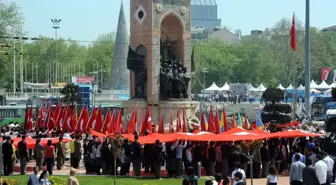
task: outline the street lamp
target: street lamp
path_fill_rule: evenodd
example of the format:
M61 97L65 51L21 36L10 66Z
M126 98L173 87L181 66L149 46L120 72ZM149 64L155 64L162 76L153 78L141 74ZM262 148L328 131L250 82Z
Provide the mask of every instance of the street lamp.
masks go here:
M53 18L55 19L51 19L52 24L53 22L53 27L51 28L55 29L55 70L54 74L55 72L55 77L54 81L57 82L58 79L56 78L58 78L57 73L58 73L57 58L57 29L61 28L60 27L60 23L62 19Z
M205 91L206 87L205 78L205 74L208 73L208 72L207 68L202 68L201 70L203 74L203 98L202 99L203 101L202 102L204 103L200 103L204 106L205 106ZM201 109L202 111L202 106Z
M310 118L310 75L311 75L310 71L311 66L310 61L310 0L306 0L306 12L305 16L306 20L305 27L305 117L309 122Z

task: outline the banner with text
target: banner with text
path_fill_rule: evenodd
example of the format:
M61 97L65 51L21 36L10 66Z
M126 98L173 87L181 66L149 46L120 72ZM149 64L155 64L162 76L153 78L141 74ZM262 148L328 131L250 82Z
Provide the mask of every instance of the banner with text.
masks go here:
M72 77L72 83L77 84L92 84L94 80L94 76L79 76L77 77Z

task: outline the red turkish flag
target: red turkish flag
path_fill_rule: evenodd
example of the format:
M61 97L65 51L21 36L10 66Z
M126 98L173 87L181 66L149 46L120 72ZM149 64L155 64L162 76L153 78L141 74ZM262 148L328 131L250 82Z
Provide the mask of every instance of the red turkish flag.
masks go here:
M118 113L117 119L115 123L115 132L121 134L122 134L123 129L122 128L123 121L122 118L122 110L120 109Z
M295 14L293 14L292 20L292 24L290 32L291 43L290 44L291 47L294 52L296 51L296 35L295 20Z
M322 80L326 80L331 69L329 68L324 68L323 66L322 71L322 72L321 76Z
M158 133L163 134L164 134L164 122L163 117L161 114L160 119L158 130Z
M171 111L170 113L170 118L169 129L169 133L174 133L173 123L173 119Z

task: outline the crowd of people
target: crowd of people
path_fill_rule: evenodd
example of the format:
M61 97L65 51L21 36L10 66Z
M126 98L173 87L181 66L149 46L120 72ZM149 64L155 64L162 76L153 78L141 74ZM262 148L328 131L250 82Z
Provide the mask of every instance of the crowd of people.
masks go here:
M83 161L87 174L108 175L134 176L138 178L142 177L141 168L147 176L151 174L156 178L160 180L162 168L166 170L168 178L181 178L186 177L183 181L184 184L192 183L194 185L198 176L202 174L203 168L206 176L214 176L216 179L225 184L227 177L233 181L233 185L242 185L248 177L261 178L268 178L268 185L276 185L279 174L288 174L290 177L290 185L303 184L312 185L313 171L319 185L330 185L335 173L334 162L332 158L322 150L320 144L311 138L307 141L306 138L284 139L276 139L264 140L260 148L249 153L243 152L241 142L190 142L182 139L169 143L161 143L159 139L153 144L148 144L142 145L138 142L139 136L135 133L133 142L129 142L128 139L124 139L121 152L114 161L114 148L112 147L108 138L100 138L87 133L81 135L77 133L72 135L69 150L71 167L77 170ZM40 143L43 136L40 131L37 131L35 137L37 137L34 149L28 149L26 141L26 135L22 133L18 133L18 137L22 138L15 149L13 139L9 136L3 135L3 140L0 144L0 173L6 176L12 174L16 162L20 163L20 174L26 174L27 161L34 159L36 163L36 169L41 169L44 164L47 170L40 175L48 176L53 174L53 167L55 163L58 170L62 169L66 160L67 149L62 141L64 137L68 137L69 133L66 133L59 137L59 143L53 144L50 139L46 147ZM134 173L130 173L131 164L132 164ZM253 161L251 170L249 163ZM113 170L115 165L118 171ZM217 184L214 180L213 184Z

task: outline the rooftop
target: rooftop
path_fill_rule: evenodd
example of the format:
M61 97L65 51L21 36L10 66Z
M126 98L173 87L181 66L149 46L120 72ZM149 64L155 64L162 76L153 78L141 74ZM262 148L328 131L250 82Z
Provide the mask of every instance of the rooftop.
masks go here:
M217 5L216 2L216 0L192 0L191 4L194 5Z
M320 31L335 31L336 29L336 25L332 26L326 28L324 28Z

